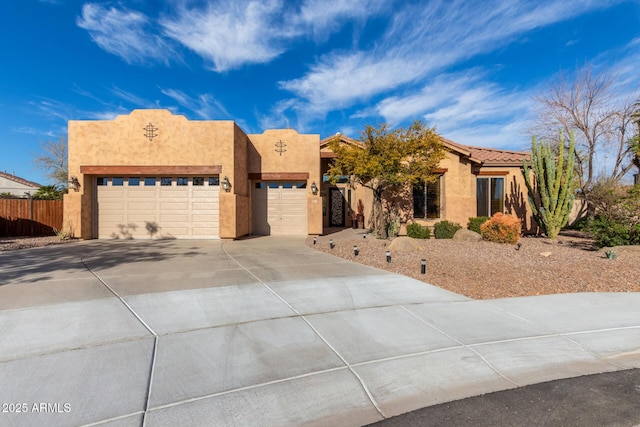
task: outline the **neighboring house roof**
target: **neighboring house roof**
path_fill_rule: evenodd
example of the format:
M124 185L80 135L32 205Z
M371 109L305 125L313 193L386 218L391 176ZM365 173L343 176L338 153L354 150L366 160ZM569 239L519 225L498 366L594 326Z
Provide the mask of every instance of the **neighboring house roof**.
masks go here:
M3 178L7 179L26 186L38 188L42 186L41 185L32 181L27 180L17 176L4 172L0 172L0 177Z
M468 158L469 160L482 166L517 166L522 165L523 159L530 161L530 153L521 151L503 150L481 147L463 145L442 137L441 138L443 143L446 148ZM320 141L320 149L328 148L329 143L337 137L343 142L355 145L363 145L360 141L339 134L327 137ZM332 157L328 155L324 157Z

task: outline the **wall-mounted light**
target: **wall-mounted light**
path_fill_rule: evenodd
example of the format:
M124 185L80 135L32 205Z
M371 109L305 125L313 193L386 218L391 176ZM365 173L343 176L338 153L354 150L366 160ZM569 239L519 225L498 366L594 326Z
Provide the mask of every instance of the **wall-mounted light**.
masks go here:
M318 188L314 180L311 185L311 190L313 195L317 195L318 193Z
M224 191L229 192L231 188L231 184L227 176L225 176L221 182L221 185Z
M76 176L72 176L68 181L68 187L76 192L78 192L80 188L80 184L78 179Z

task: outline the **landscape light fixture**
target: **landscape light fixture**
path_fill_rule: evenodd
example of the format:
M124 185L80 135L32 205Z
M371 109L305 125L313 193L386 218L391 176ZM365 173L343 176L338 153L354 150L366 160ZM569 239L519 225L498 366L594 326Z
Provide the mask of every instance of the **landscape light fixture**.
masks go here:
M313 237L313 245L316 245L317 241L317 237Z
M359 249L357 245L354 245L353 248L354 256L358 256L359 252Z
M421 274L426 274L426 259L421 259Z
M71 176L69 180L68 181L68 187L76 192L78 192L80 187L80 184L78 178L75 176Z
M390 251L386 251L386 261L387 263L391 263L391 253Z
M522 246L522 244L523 243L519 242L517 244L516 250L519 251Z
M333 239L330 239L329 243L330 249L333 249L334 248L334 244Z
M317 185L314 180L311 185L311 190L313 195L317 195L318 193L318 189Z
M231 184L227 176L225 176L221 182L222 187L224 191L229 192L231 188Z

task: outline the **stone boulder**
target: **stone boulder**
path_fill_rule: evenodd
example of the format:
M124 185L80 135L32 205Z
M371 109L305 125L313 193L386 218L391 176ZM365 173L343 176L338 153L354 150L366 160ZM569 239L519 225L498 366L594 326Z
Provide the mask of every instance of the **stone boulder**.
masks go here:
M477 242L482 240L482 236L476 232L466 229L459 229L454 235L452 239L456 241L473 242Z
M418 251L422 249L420 244L420 240L405 236L400 236L402 237L397 237L391 242L389 246L389 250L401 252L409 252Z

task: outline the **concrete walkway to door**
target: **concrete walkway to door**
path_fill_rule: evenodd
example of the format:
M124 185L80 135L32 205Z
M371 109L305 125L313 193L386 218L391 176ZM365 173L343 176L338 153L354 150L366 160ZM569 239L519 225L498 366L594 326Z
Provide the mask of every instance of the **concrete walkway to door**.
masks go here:
M414 280L345 261L307 248L303 239L268 237L235 241L90 241L67 245L0 253L0 403L7 407L0 414L0 425L78 425L97 424L113 426L240 425L363 425L414 409L471 396L555 379L640 367L640 294L574 294L477 301Z

